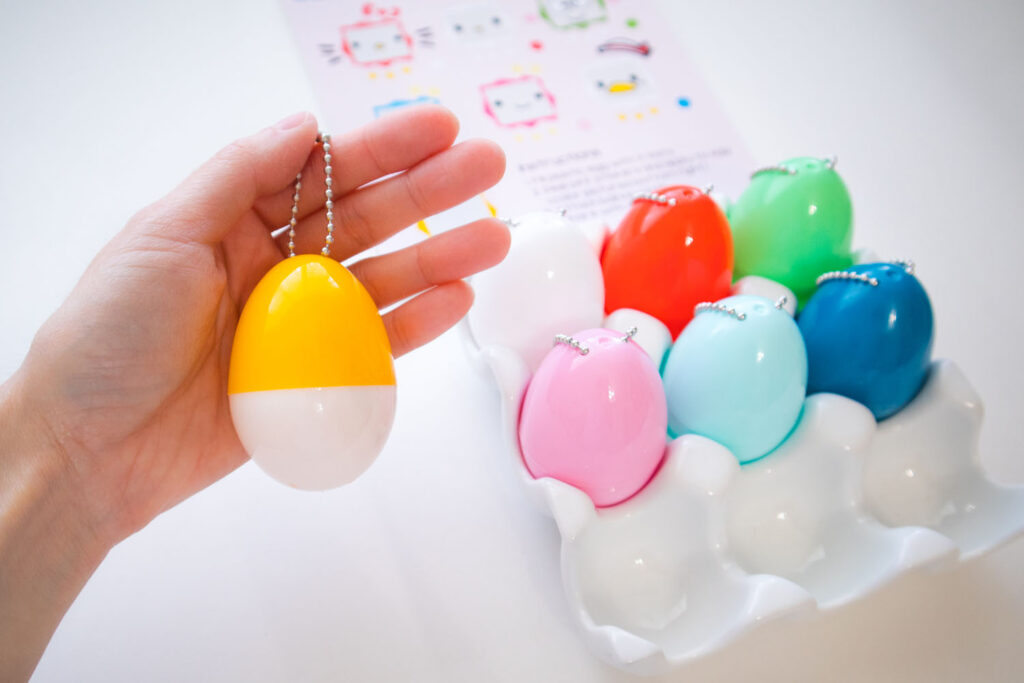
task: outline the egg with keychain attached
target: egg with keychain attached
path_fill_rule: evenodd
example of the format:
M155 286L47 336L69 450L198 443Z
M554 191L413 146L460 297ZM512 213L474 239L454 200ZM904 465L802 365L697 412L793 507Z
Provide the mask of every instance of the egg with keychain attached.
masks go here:
M263 277L248 299L240 317L232 349L228 381L230 410L239 439L253 460L272 477L295 488L323 491L352 481L372 463L386 442L394 416L396 385L389 339L375 303L357 279L337 261L323 255L303 255L284 259Z
M673 345L664 367L664 382L668 403L670 433L675 436L692 433L710 438L729 448L741 463L753 461L775 449L788 435L798 420L806 393L807 373L807 356L797 324L784 308L784 300L774 302L760 296L738 295L698 306L697 313Z
M809 393L826 392L839 394L865 404L879 421L896 413L916 395L925 381L930 367L934 325L932 309L928 295L914 274L910 262L859 264L844 271L826 273L819 278L820 284L800 315L799 324L807 349L809 364Z
M531 371L536 369L550 348L552 336L560 332L598 327L603 321L604 288L598 256L586 234L562 214L555 212L534 212L508 220L511 230L511 247L502 263L473 277L472 284L476 299L467 317L468 326L477 347L504 346L518 353Z
M816 277L823 272L845 268L853 263L850 248L852 237L852 204L845 184L835 169L835 159L800 157L756 171L748 187L732 206L729 215L734 243L736 278L755 275L773 280L791 289L803 303L814 290Z
M621 308L635 309L651 315L664 323L675 338L692 317L695 305L701 301L716 300L728 295L732 279L733 249L728 221L718 204L702 190L687 186L673 186L637 198L618 227L607 240L602 256L602 264L605 286L605 310L610 313Z
M610 506L628 499L648 482L660 463L666 448L666 402L655 363L631 337L635 330L625 333L592 328L570 337L560 335L529 383L523 401L519 423L519 440L524 463L534 478L551 477L583 490L597 506Z

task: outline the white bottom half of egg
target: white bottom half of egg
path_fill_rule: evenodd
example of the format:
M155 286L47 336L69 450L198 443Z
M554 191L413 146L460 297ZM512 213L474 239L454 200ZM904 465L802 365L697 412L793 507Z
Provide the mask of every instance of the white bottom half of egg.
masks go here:
M252 459L271 477L291 487L307 490L325 490L341 486L354 480L370 466L385 444L393 422L396 400L396 388L393 384L273 390L238 393L229 395L231 415L240 440Z

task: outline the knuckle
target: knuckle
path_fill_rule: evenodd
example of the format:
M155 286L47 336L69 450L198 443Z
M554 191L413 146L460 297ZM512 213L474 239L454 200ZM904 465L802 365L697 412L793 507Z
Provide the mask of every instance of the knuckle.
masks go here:
M244 164L252 159L252 152L246 140L241 139L234 140L217 152L214 158L223 163L234 165L237 164Z
M238 139L231 142L216 153L213 159L218 171L222 171L234 174L248 174L251 188L257 186L256 179L257 155L247 139Z
M427 195L423 187L418 175L412 172L408 172L403 175L407 195L418 215L423 216L429 216L432 212L429 208L429 203L427 199Z
M382 161L381 155L377 145L381 143L381 138L373 133L371 128L366 128L361 135L361 144L366 156L374 167L375 175L381 175L387 173L386 167Z
M416 248L414 263L416 273L422 285L430 285L435 284L435 270L433 261L424 243Z
M392 323L389 327L389 336L391 340L392 347L395 351L396 355L401 355L413 348L412 331L411 327L406 317L397 312L392 317Z
M333 209L335 216L334 224L342 229L342 231L352 243L354 249L360 251L368 247L373 243L372 236L372 228L368 219L359 205L359 195L353 195L349 200L335 203Z

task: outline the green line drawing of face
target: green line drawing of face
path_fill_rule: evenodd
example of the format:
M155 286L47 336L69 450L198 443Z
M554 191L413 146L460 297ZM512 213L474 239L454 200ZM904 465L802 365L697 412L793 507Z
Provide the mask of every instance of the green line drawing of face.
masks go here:
M538 6L539 14L550 24L557 29L587 28L592 24L605 21L607 17L607 11L605 0L538 0Z

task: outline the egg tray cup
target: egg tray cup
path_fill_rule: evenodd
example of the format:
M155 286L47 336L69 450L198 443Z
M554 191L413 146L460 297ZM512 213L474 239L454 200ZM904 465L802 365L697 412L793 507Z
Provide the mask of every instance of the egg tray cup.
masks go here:
M692 433L667 442L665 459L648 484L632 498L611 507L597 508L583 491L553 478L535 479L525 467L518 439L519 414L531 373L525 361L507 346L477 346L467 322L460 327L473 361L490 371L499 389L503 435L509 462L529 499L556 522L561 538L561 574L570 610L593 653L613 666L638 674L655 674L688 663L723 647L759 623L784 616L827 611L860 598L911 571L948 569L1009 541L1024 529L1024 487L1006 487L988 480L979 463L978 444L983 412L979 397L954 361L933 361L924 387L903 410L879 423L864 405L833 393L807 396L797 426L782 444L765 457L742 466L725 446ZM635 338L653 358L660 358L671 341L662 323L639 311L622 309L606 317L605 326L616 331L635 324L642 332Z

